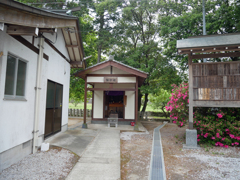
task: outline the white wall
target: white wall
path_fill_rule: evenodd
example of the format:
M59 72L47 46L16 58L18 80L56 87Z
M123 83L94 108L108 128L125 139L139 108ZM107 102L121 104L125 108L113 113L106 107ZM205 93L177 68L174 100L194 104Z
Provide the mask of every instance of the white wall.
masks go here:
M113 67L112 70L112 74L131 74L125 71L123 71L115 67Z
M134 119L135 117L135 92L133 91L125 91L125 95L127 96L127 105L125 107L125 119Z
M93 114L93 118L101 118L102 120L103 116L103 91L94 91L94 99Z
M118 83L136 83L136 77L118 77Z
M94 72L88 74L110 74L110 66L108 66L104 68Z
M113 88L122 88L135 89L135 84L126 84L122 83L124 84L113 84ZM109 88L110 86L110 84L100 83L99 84L95 84L94 87L95 88Z
M45 126L45 115L46 107L47 85L47 81L50 80L58 83L62 85L63 85L63 92L62 113L62 126L68 123L68 111L69 95L70 73L70 64L65 60L48 45L49 44L44 43L44 53L48 55L49 57L49 61L44 60L43 62L42 71L42 83L41 81L42 87L41 100L40 119L44 119L44 121L40 121L39 124L39 135L43 135L44 134ZM64 55L68 58L69 58L67 51L65 47L65 41L64 41L61 30L58 29L57 34L58 32L58 37L56 42L54 46L59 48ZM52 41L54 41L53 39L55 39L55 35L51 35L44 34L44 36L50 39L52 37ZM65 50L66 51L62 50L65 48Z
M113 88L122 88L135 89L135 84L113 84Z
M92 82L104 82L104 77L93 77L89 76L88 78L87 76L87 82L91 83Z
M32 137L34 114L35 90L34 90L36 78L35 69L36 71L37 54L30 50L14 39L5 33L0 31L0 37L1 41L0 44L4 44L3 49L1 50L4 54L1 59L2 65L0 71L1 76L0 87L0 148L0 153L22 143L32 139ZM26 83L26 87L25 96L27 101L20 101L4 100L5 80L7 61L7 57L8 53L10 53L28 61L27 66Z
M4 55L0 59L0 153L25 142L33 138L34 115L35 95L36 76L37 62L38 55L34 52L26 47L4 32L0 31L0 52L3 51ZM70 69L70 65L50 47L44 42L44 53L49 56L49 61L43 59L41 84L40 105L39 134L40 135L44 134L46 102L47 78L63 85L63 102L62 125L67 124L68 120L68 105L69 87ZM7 57L7 53L11 53L27 61L26 88L26 101L22 101L4 100L5 78L6 73ZM65 43L60 31L58 31L59 35L55 46L59 48L62 53L67 57L69 55L64 53ZM35 45L37 48L38 39L35 39ZM30 41L32 38L25 38Z
M118 79L118 83L136 83L136 77L117 77ZM98 77L88 76L87 78L87 82L90 83L99 82L104 83L104 77Z

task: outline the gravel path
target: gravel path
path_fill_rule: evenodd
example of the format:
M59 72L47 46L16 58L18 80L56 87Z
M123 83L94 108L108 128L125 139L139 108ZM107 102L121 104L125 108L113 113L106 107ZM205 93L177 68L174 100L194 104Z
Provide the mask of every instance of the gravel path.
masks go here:
M222 148L218 150L215 150L218 148L213 148L215 149L210 150L210 154L212 151L212 155L206 154L204 154L204 150L199 150L195 152L188 153L184 155L178 156L175 157L180 158L186 158L190 159L187 161L191 162L195 162L204 163L207 165L207 168L201 170L193 175L190 175L194 178L206 180L205 179L213 180L215 179L224 180L239 180L240 178L240 168L239 170L240 164L240 155L239 151L235 148L225 149Z
M39 153L29 155L22 160L6 169L1 172L0 176L0 180L9 180L24 179L38 180L45 179L43 180L52 179L65 179L65 178L68 174L72 168L72 161L74 157L74 153L73 155L70 151L63 149L59 150L55 149L50 149L49 151L45 152L37 152Z
M160 130L163 146L165 166L166 167L167 179L172 180L229 180L240 180L240 148L234 147L225 148L219 147L209 146L205 145L200 148L202 149L196 150L182 149L185 142L185 137L186 127L180 128L175 125L177 124L167 124Z

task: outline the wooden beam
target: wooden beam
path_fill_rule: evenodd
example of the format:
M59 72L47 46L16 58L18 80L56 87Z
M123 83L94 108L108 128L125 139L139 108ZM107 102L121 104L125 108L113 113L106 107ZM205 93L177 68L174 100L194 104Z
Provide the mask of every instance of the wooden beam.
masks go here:
M131 89L117 88L87 88L87 90L92 91L137 91L135 89Z
M45 42L54 50L64 59L69 63L70 63L70 60L63 55L48 39L45 39Z
M70 61L70 64L73 65L78 65L82 67L82 61Z
M240 63L240 61L228 61L226 62L207 62L208 65L209 64L236 64ZM193 65L201 65L206 64L206 63L193 63Z
M87 81L85 78L85 86L84 99L84 124L86 124L86 115L87 101Z
M147 74L131 68L126 66L113 61L106 61L106 62L95 66L84 71L83 71L76 73L76 76L84 77L85 74L90 74L88 73L94 72L98 70L102 69L109 66L112 66L129 73L135 75L135 76L139 76L143 78L147 78L148 75Z
M0 59L3 54L3 52L0 52Z
M94 106L94 91L92 91L92 120L93 118ZM94 89L94 86L93 87Z
M7 29L7 32L6 33L10 35L20 35L18 36L22 35L31 36L35 36L37 37L39 32L39 28L31 27L21 26L13 25L9 25Z
M193 129L193 76L192 61L192 54L189 54L188 57L189 73L189 129Z
M52 33L57 33L57 28L41 28L40 27L39 32L44 33L49 33L54 34Z
M136 78L135 91L136 89L135 94L135 125L137 125L137 122L138 118L137 120L138 116L138 78Z
M240 57L240 52L234 52L230 53L225 53L211 54L206 54L192 55L192 59L197 59L208 58L212 58L227 57Z
M229 46L215 46L209 47L193 48L179 49L178 52L180 54L198 53L213 52L229 51L240 51L240 43L239 45Z
M78 45L66 45L67 49L69 47L75 48L78 48Z
M43 15L45 12L41 11L43 10L33 9L34 8L27 6L29 7L24 8L24 10L15 8L14 7L10 7L6 5L0 4L0 12L1 22L8 24L21 25L31 27L36 27L37 24L39 29L40 28L50 28L55 27L53 28L72 27L76 27L76 19L64 19L59 17L59 15L55 15L51 13L51 15L56 17L50 17L48 12L45 13L49 15ZM3 0L7 2L9 0ZM26 11L30 10L29 11L29 12ZM39 12L39 14L36 13ZM13 3L15 2L10 2Z
M240 106L240 101L205 101L201 100L203 101L193 101L193 106L196 107L234 107L239 108Z
M27 47L37 54L39 54L39 49L35 47L35 46L25 39L23 37L19 36L12 36L12 37ZM43 56L44 59L49 60L49 56L44 53Z
M136 75L130 74L88 74L88 76L95 77L136 77Z

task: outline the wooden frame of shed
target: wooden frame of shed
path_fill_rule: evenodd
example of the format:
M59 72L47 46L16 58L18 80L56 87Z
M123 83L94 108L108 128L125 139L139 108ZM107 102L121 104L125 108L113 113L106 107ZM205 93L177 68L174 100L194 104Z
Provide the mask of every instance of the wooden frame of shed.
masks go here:
M240 107L240 61L216 62L193 63L192 60L195 59L211 58L228 57L240 57L240 34L227 34L225 35L221 35L199 36L177 41L177 48L179 54L188 54L189 76L189 128L193 130L193 107Z
M66 14L55 13L50 11L27 6L25 4L11 0L1 0L0 5L0 23L7 25L7 33L20 42L38 54L39 49L35 47L31 44L34 44L34 37L31 43L20 36L27 35L31 35L36 37L40 35L40 33L52 33L56 32L56 29L61 29L65 40L65 45L68 51L70 59L69 59L62 54L49 40L45 39L45 42L52 48L70 64L72 68L86 68L86 65L84 57L85 56L82 41L79 22L78 17L66 15ZM48 61L48 56L44 53L44 58Z

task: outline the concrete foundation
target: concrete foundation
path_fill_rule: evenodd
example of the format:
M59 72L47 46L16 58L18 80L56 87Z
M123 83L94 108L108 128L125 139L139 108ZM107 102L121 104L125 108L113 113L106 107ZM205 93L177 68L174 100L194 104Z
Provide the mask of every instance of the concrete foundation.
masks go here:
M87 129L88 127L86 123L84 123L82 124L82 128L83 128Z
M16 163L21 160L28 155L32 153L32 140L30 140L26 142L12 148L8 150L1 153L0 154L0 173L5 169L9 167L13 164Z
M91 123L94 124L108 124L108 121L106 120L100 120L102 121L96 120L91 120ZM132 121L118 121L118 124L123 125L130 125Z
M197 144L197 130L195 129L186 129L186 144L183 145L183 149L196 149L200 148Z
M61 132L64 132L68 130L68 124L64 124L66 125L62 125Z
M134 131L139 131L139 128L138 124L135 124L134 127Z

